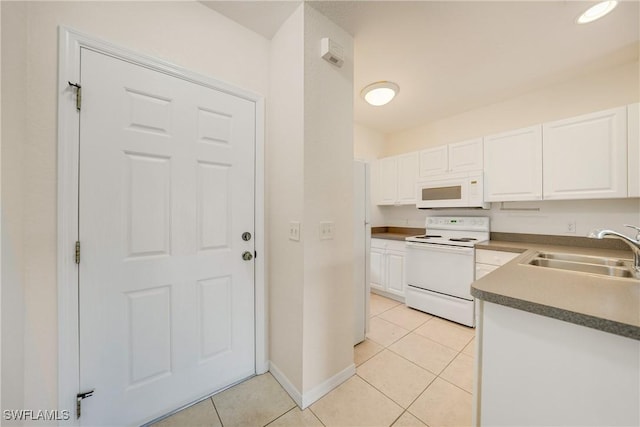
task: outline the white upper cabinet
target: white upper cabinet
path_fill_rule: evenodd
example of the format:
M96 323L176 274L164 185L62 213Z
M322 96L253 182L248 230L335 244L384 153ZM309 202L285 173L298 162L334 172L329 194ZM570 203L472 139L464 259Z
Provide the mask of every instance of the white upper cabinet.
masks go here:
M398 167L398 187L397 200L398 204L416 204L416 183L418 176L418 152L408 153L397 157Z
M530 127L484 137L484 189L486 202L537 200L542 200L542 128L540 124Z
M407 153L407 154L379 159L376 163L377 174L376 187L377 187L377 205L391 205L416 204L416 183L418 175L418 152Z
M449 172L478 171L483 169L483 141L481 137L477 139L469 140L450 144L448 145L449 159Z
M482 138L474 139L423 150L420 153L419 177L423 178L435 175L439 175L450 172L476 171L483 169L483 159Z
M568 119L543 124L543 159L544 169L543 178L544 200L618 198L627 197L627 107L620 107L613 109L584 115Z
M627 121L628 153L628 197L640 197L640 103L635 104L632 104L627 107Z
M397 195L397 176L398 170L397 165L397 161L395 157L390 157L388 158L384 158L377 161L377 178L376 182L377 186L378 205L392 205L396 203Z
M447 145L445 145L423 150L419 153L419 176L423 177L442 174L447 172L448 166L448 149Z

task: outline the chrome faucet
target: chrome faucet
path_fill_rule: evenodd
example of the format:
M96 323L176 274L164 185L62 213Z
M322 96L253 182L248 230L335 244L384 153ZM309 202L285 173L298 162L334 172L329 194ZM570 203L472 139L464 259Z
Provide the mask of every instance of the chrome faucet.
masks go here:
M611 236L622 240L629 245L634 255L633 267L637 277L640 277L640 227L626 224L624 226L635 229L637 233L635 240L625 235L612 230L600 229L592 230L587 236L591 238L602 239L606 236Z

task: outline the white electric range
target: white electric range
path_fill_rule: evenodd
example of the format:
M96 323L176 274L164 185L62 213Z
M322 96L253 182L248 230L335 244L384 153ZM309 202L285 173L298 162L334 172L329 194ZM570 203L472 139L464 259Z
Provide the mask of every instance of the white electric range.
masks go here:
M447 217L430 217L426 219L425 235L406 237L406 272L407 285L405 298L407 306L472 327L475 326L474 309L474 299L470 292L470 286L474 279L475 266L474 245L489 240L490 222L488 217Z

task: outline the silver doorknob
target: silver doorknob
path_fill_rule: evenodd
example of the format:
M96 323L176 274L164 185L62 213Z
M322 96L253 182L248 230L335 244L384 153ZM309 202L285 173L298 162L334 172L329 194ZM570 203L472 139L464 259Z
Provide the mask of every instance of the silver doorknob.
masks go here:
M249 251L245 251L242 255L242 259L246 261L252 260L253 256Z

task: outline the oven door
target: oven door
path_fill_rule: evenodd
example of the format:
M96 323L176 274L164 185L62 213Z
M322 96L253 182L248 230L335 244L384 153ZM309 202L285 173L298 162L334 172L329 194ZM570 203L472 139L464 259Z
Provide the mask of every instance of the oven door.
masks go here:
M473 299L470 293L470 286L474 278L474 248L466 247L406 242L406 275L407 285L472 301Z

